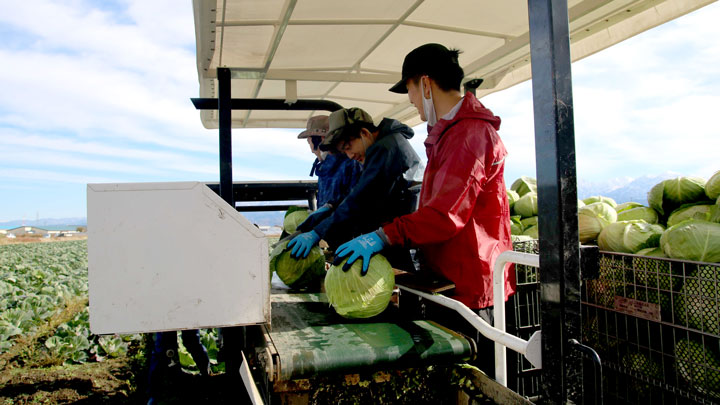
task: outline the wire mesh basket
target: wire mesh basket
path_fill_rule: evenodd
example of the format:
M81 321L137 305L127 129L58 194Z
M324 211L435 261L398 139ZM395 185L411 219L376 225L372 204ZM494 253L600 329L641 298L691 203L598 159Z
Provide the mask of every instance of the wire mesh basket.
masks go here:
M599 279L587 281L583 289L583 340L600 354L604 369L606 398L628 403L677 403L689 401L699 403L720 403L720 264L684 261L607 252L600 252Z
M516 264L515 269L517 285L516 293L509 300L508 311L506 319L508 332L526 340L536 331L540 329L540 296L539 269L536 267ZM536 368L523 356L509 349L507 353L508 375L508 386L523 396L532 397L540 394L540 376L541 370ZM513 243L513 251L538 254L538 239ZM511 314L509 308L513 308Z

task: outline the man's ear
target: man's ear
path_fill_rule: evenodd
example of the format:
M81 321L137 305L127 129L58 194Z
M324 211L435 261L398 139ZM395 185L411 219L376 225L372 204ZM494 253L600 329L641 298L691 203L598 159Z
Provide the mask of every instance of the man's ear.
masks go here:
M372 134L367 128L361 127L360 130L360 136L371 137L372 135Z
M419 79L422 81L423 89L423 96L426 100L431 98L431 88L432 82L431 84L431 79L426 75L427 76L423 76Z

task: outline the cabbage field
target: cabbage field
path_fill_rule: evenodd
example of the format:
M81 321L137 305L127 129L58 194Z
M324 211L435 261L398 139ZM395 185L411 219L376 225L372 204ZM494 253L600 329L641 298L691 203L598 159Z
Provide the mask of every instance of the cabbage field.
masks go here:
M127 354L141 346L142 336L95 336L90 334L88 321L87 240L77 240L62 242L40 243L23 243L0 245L0 369L0 404L31 402L53 403L95 398L130 400L135 389L131 382L133 361Z

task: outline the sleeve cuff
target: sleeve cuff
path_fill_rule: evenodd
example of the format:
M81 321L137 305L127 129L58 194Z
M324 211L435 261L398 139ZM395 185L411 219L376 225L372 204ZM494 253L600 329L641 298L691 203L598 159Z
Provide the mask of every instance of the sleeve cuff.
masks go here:
M389 240L382 227L380 227L376 232L385 245L386 246L391 246L391 244Z

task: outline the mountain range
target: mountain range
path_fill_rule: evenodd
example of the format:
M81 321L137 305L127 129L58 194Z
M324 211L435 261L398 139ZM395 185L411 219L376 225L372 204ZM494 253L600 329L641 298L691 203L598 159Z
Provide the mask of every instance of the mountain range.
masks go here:
M627 177L617 178L601 182L578 181L577 187L579 199L600 195L613 198L618 204L632 201L647 205L647 194L653 186L665 179L677 177L677 173L668 172L658 175L633 178ZM64 225L87 226L87 219L82 217L74 218L47 218L35 220L16 220L5 222L0 222L0 229L8 229L20 226L53 226ZM282 226L284 211L274 211L264 212L260 211L243 213L250 221L258 225L277 226Z
M35 220L15 220L4 222L0 222L0 229L10 229L22 226L33 226L41 228L48 227L68 226L68 229L74 229L78 226L87 226L87 219L84 217L73 217L71 218L43 218Z

